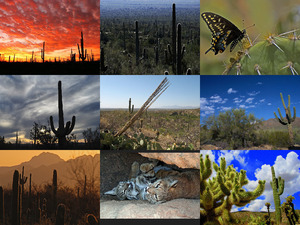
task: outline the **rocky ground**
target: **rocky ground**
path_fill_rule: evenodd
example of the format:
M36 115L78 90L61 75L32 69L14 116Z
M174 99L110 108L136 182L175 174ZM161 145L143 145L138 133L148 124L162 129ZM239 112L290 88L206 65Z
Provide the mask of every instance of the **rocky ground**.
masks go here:
M200 219L200 199L174 199L176 200L169 201L165 203L154 205L146 201L136 200L129 201L107 200L100 200L100 219L106 219L110 218L114 219L127 218L168 218L177 219L175 218Z

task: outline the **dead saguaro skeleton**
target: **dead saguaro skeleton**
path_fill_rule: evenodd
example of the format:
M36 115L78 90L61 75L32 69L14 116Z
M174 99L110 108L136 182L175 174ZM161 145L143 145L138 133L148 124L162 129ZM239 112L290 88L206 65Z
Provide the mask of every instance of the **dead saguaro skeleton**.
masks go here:
M120 130L114 135L115 137L118 136L122 135L136 120L138 120L141 115L154 103L157 99L170 85L170 84L167 78L164 78L164 79L156 89L151 95L148 99L142 106L131 118L124 126L121 130Z

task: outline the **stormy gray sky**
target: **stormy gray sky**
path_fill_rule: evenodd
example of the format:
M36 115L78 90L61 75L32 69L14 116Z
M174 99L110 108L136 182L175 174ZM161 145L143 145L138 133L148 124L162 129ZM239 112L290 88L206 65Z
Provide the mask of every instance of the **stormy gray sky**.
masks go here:
M62 80L62 92L64 116L64 122L71 121L73 115L77 116L75 126L72 132L76 135L78 140L83 138L82 132L88 128L96 129L99 126L100 108L99 104L100 86L99 76L85 75L86 76L70 75L63 76L61 75L44 75L40 76L36 75L20 75L16 76L0 76L0 136L4 136L6 141L15 142L15 134L18 130L22 143L29 141L30 136L29 134L34 122L48 125L49 118L52 114L55 128L57 129L58 125L58 81Z

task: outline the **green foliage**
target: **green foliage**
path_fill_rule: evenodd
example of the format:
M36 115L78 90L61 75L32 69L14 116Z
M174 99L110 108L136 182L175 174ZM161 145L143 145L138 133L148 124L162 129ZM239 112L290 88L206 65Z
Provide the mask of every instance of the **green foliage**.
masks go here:
M272 180L270 183L273 190L273 195L275 207L276 223L279 224L281 223L282 219L281 215L280 202L280 197L278 196L282 195L282 194L284 190L284 179L281 179L281 177L276 178L275 173L274 167L272 165L271 169L272 175Z
M227 166L225 158L221 158L220 167L216 163L212 163L207 154L204 160L202 153L200 156L200 223L205 225L207 221L208 222L213 222L216 224L220 224L218 218L222 217L225 223L232 223L232 218L230 214L230 211L233 205L240 207L245 206L258 197L263 193L265 185L265 181L259 181L257 186L255 190L251 192L248 192L242 187L248 183L248 181L245 170L241 170L239 173L233 166L234 165ZM217 175L216 177L210 178L212 171L212 167L216 171Z
M205 142L216 143L221 142L226 143L226 147L228 147L231 149L236 149L242 147L246 147L256 141L257 136L255 132L259 125L261 120L257 119L253 114L246 115L245 109L233 109L224 112L220 112L218 116L213 115L207 118L202 126L201 133L201 143Z

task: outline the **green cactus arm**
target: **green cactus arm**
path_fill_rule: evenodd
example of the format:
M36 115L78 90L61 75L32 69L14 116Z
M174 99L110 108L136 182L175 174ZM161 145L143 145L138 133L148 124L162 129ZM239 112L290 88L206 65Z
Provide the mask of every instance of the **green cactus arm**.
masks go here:
M202 205L201 205L204 209L208 210L212 209L214 205L213 198L213 194L211 190L207 187L204 191L202 195Z
M226 169L226 161L224 157L222 157L221 160L220 164L220 168L223 173L225 173Z
M284 120L281 113L279 108L278 107L278 110L280 117L279 119L274 111L274 114L275 116L278 121L283 125L287 125L288 123L284 121Z
M284 178L283 180L280 176L278 179L278 195L282 195L282 194L284 190L284 182L285 184Z
M296 109L297 108L293 107L294 114L292 120L291 118L291 122L294 122L296 118Z
M285 101L284 101L282 93L280 93L281 98L283 106L284 106L284 109L286 109ZM290 97L288 94L288 108L290 105Z
M203 170L201 170L202 178L204 180L208 179L212 173L211 164L211 162L208 155L206 155L206 157L204 161L203 168Z
M225 185L221 176L219 172L217 175L217 179L220 186L220 188L224 194L228 196L230 195L230 191L226 185Z
M213 170L214 168L215 172L218 172L219 171L219 167L214 161L213 163Z

